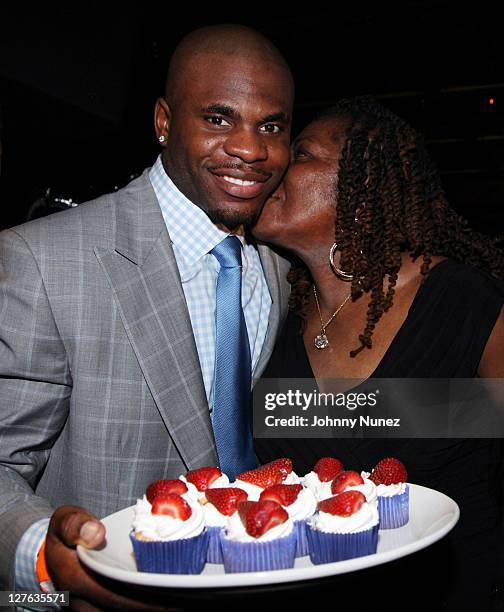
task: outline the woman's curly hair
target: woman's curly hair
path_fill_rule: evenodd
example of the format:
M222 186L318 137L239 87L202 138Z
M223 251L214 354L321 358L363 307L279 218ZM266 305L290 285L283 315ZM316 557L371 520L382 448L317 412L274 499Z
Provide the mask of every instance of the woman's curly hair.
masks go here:
M451 208L446 199L437 170L427 154L419 134L403 120L379 104L372 98L365 96L344 100L319 114L316 119L342 118L348 122L345 143L340 157L335 198L337 211L335 241L341 254L339 268L354 275L350 290L354 300L364 293L369 293L366 326L359 336L360 346L349 353L353 358L365 347L371 348L373 331L382 314L392 306L403 251L409 251L414 259L421 256L423 260L421 270L424 280L429 272L432 256L444 256L481 268L497 278L504 279L504 256L498 245L500 239L490 238L471 229L466 221ZM287 276L292 287L289 307L303 319L306 306L309 300L312 281L309 271L301 262L295 262Z

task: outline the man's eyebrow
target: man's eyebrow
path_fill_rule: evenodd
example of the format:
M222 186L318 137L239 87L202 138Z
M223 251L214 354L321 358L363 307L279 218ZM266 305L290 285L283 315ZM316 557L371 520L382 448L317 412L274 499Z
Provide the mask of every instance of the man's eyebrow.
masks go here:
M202 113L211 113L218 114L232 118L238 118L239 116L236 110L229 106L224 104L215 103L204 107L201 110Z
M284 112L276 112L278 113L273 113L266 116L261 119L259 123L263 124L264 123L268 123L277 121L281 121L286 123L290 122L287 116Z

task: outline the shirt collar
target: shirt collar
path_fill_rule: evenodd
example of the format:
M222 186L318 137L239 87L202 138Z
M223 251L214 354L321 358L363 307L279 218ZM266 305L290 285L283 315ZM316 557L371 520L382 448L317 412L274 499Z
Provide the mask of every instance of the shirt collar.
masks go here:
M229 234L213 223L202 209L188 199L176 186L167 174L162 163L160 154L149 172L149 176L160 206L165 223L172 242L188 267L192 267L197 263ZM243 245L244 236L237 234Z

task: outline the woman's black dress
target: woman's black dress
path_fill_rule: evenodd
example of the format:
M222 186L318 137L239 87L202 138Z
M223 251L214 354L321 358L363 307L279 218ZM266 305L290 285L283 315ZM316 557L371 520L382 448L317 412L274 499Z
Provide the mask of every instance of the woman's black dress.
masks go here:
M503 452L502 439L255 439L256 452L262 463L283 456L292 457L296 472L302 475L311 470L319 457L331 455L338 457L347 469L369 469L384 456L396 456L407 466L410 481L444 492L457 502L461 510L460 520L451 533L438 543L413 555L391 563L334 579L331 591L355 592L363 610L377 600L388 609L399 609L420 602L435 610L481 610L498 609L504 574L502 551L503 533L502 526ZM475 268L450 260L445 260L434 267L415 297L406 319L373 375L382 378L466 378L476 376L479 361L504 300L503 286ZM269 364L263 376L267 378L314 378L299 330L299 319L289 313Z

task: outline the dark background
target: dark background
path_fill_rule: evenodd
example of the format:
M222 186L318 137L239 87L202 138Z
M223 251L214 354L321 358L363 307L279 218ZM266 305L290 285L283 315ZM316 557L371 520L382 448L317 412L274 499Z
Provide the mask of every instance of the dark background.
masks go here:
M354 3L310 4L296 8L244 5L143 4L135 8L105 9L105 4L75 3L59 9L4 4L0 16L0 104L3 126L3 151L0 184L0 228L23 222L32 203L50 187L53 193L82 201L119 187L153 163L158 150L152 125L154 101L162 92L169 55L179 39L194 28L213 23L242 23L260 30L277 44L293 68L297 86L294 133L319 109L346 95L372 94L423 132L428 146L441 171L447 193L452 205L478 229L491 234L504 233L504 37L496 3L406 0L402 2Z

